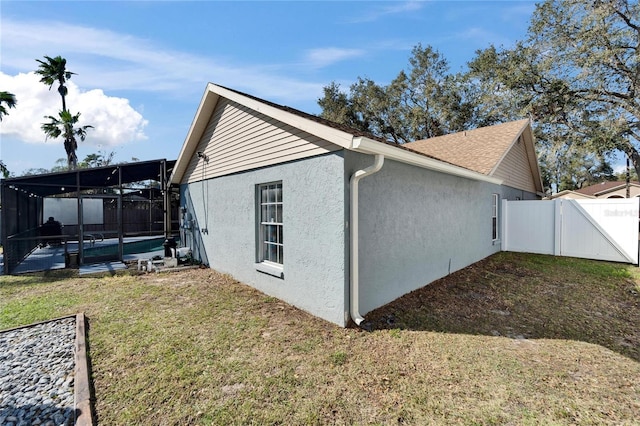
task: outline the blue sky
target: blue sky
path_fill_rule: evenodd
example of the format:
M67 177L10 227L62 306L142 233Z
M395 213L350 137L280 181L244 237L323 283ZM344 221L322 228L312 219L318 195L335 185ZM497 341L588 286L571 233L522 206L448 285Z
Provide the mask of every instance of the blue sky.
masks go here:
M43 55L67 58L67 69L76 73L69 82L68 108L73 112L81 112L83 123L95 126L77 151L80 161L89 153L115 151L115 161L147 160L177 157L207 83L212 82L311 113L320 113L317 100L322 94L322 88L334 80L346 88L361 75L384 85L407 67L411 49L419 43L432 46L446 56L453 72L462 70L477 50L493 45L509 47L524 37L535 5L534 1L325 1L321 2L305 1L180 1L0 1L0 90L13 92L19 103L0 124L0 158L16 175L29 168L51 168L57 159L66 157L61 140L45 140L40 127L45 115L55 115L60 108L60 98L54 87L50 92L33 73Z

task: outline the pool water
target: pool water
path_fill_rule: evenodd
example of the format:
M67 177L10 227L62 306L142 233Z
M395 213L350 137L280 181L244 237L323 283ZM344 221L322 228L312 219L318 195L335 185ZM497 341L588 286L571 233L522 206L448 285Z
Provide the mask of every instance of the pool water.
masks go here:
M165 240L164 236L156 238L146 239L127 242L125 241L123 245L123 255L142 253L157 251L163 251L164 247L163 244ZM114 244L104 245L84 248L84 257L118 256L118 243Z

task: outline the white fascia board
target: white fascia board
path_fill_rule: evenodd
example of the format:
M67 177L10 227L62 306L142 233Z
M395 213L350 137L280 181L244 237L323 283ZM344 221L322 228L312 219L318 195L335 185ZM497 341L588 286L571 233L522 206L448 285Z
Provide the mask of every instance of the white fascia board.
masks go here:
M533 134L531 126L531 122L529 119L519 131L517 135L504 152L489 174L491 176L493 175L511 150L522 135L526 155L527 157L527 161L533 173L534 184L538 195L543 194L544 188L542 181L541 172L537 158L533 138Z
M534 174L534 178L536 182L536 186L539 186L540 193L544 193L544 187L542 179L542 174L539 163L535 147L535 144L533 132L530 120L527 126L527 131L524 135L525 145L530 166Z
M209 82L208 89L216 93L225 98L238 103L272 118L342 147L348 149L351 145L353 134L319 123L299 115L277 108L254 99L216 85Z
M207 87L188 132L169 180L170 184L179 184L190 162L190 160L207 126L212 113L217 103L219 96L209 90L209 87Z
M510 143L508 147L502 154L500 158L489 173L489 175L493 175L498 168L506 157L510 151L518 141L518 140L528 125L529 124L525 124L518 132L516 136L514 138ZM525 148L525 153L529 150ZM526 145L526 143L523 139L523 143L525 143Z
M353 138L351 150L367 154L380 154L385 156L385 158L431 170L474 180L500 185L504 182L500 179L489 176L460 167L456 166L413 152L392 146L387 144L362 137Z

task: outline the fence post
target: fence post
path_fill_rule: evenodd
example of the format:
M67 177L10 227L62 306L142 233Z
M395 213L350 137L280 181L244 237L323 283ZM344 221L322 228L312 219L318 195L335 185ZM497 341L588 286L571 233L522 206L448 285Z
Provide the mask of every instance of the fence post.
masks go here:
M553 229L554 235L554 244L553 255L557 256L561 255L562 241L562 220L563 222L562 213L562 207L563 199L555 199L555 200L550 201L554 203L554 225Z
M502 211L500 216L501 220L500 227L500 233L502 237L501 240L501 251L508 251L508 241L507 243L508 236L507 232L508 226L507 228L508 199L502 199Z

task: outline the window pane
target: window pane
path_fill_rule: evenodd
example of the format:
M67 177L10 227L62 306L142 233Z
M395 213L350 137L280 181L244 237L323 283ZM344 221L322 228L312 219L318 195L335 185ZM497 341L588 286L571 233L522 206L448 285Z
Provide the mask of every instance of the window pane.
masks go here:
M276 230L276 226L274 225L266 225L267 227L267 239L265 239L269 242L275 242L277 237Z
M268 191L268 202L272 203L276 201L275 185L270 185Z
M276 205L276 217L275 219L277 223L282 223L282 205Z
M258 231L259 235L259 246L258 250L261 261L268 261L282 264L283 260L282 254L283 250L282 240L283 238L283 226L282 183L273 183L259 186L259 227Z
M278 246L271 244L269 245L268 246L269 256L268 260L273 262L277 262L278 260Z

